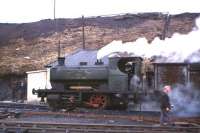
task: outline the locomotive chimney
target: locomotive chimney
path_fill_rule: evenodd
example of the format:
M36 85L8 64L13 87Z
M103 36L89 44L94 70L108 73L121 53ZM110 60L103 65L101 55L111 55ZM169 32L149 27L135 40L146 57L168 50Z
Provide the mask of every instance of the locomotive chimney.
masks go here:
M60 66L64 66L65 62L65 57L63 56L62 58L61 54L62 55L61 51L62 53L61 48L60 40L59 39L58 52L58 60L57 58L58 62L59 67Z
M65 57L58 57L58 65L60 66L64 66L65 62Z

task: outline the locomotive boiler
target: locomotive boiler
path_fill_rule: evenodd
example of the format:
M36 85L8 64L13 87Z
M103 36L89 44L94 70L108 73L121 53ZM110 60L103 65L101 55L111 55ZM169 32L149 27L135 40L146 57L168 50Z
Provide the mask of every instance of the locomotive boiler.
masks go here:
M52 89L33 89L33 94L37 94L43 102L45 98L49 105L53 110L62 109L67 109L77 107L89 107L103 109L108 108L133 109L146 100L157 100L157 91L164 85L186 84L188 82L192 79L192 76L200 76L199 64L193 65L189 63L157 63L144 59L140 57L105 57L99 61L96 57L97 51L83 50L66 57L59 57L57 61L48 65L50 68L50 78ZM198 67L193 67L196 65Z

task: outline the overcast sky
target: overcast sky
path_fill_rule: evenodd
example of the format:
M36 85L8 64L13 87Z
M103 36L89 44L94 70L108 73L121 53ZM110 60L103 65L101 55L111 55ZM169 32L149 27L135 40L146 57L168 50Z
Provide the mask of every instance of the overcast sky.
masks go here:
M185 12L196 12L200 13L200 5L197 0L56 0L56 18L74 18L82 16L82 15L87 16L109 15L114 14L128 13L149 12L168 12L172 14L177 14ZM37 21L43 19L53 19L53 6L54 0L0 0L0 23L17 23L30 22Z

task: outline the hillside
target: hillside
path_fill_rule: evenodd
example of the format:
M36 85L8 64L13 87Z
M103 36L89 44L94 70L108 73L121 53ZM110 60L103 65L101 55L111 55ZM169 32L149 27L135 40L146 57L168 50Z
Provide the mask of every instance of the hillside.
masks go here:
M59 39L62 47L62 54L68 54L78 49L82 48L82 25L83 21L81 17L76 19L67 19L47 20L42 20L38 22L17 24L0 24L0 70L1 68L0 75L4 75L15 74L19 75L23 74L27 71L42 69L44 65L56 59L57 57L58 45ZM148 39L149 43L156 37L161 37L164 32L166 37L172 37L173 33L188 34L195 26L195 20L200 14L200 13L186 13L175 15L171 15L168 25L166 25L166 14L158 13L143 13L141 14L128 14L113 16L103 16L88 18L84 18L85 32L85 44L87 49L98 49L115 40L122 40L125 42L131 41L135 41L137 38L144 37ZM166 27L166 31L165 32L164 27Z

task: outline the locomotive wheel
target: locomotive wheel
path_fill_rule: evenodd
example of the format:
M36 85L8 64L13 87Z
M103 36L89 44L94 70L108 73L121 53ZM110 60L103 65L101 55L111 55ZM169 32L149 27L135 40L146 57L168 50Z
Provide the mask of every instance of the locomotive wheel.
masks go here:
M97 95L99 94L95 94L91 96L89 100L89 105L95 108L99 108L103 109L107 107L109 102L108 97L105 95L101 94Z

